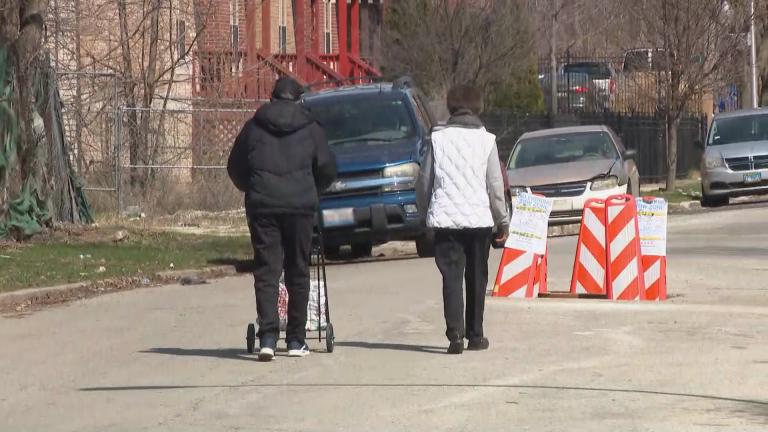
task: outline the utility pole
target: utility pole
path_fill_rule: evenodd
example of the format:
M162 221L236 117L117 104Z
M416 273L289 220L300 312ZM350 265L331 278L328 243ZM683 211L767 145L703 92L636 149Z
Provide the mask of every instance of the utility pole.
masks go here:
M757 108L759 104L758 101L758 91L757 84L758 86L756 60L756 46L755 23L755 0L750 0L750 59L751 79L752 101L752 107Z

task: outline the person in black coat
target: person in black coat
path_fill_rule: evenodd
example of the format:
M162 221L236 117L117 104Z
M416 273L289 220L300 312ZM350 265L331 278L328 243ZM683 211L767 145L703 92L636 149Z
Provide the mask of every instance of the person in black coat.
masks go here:
M260 360L268 361L273 359L279 333L278 299L280 275L284 271L289 296L286 341L290 356L305 356L310 352L305 342L308 300L310 283L309 268L313 227L319 203L319 192L329 187L336 177L336 162L322 129L307 110L299 102L304 89L296 81L284 76L276 82L270 102L258 109L253 118L246 122L236 139L228 160L228 173L235 186L245 194L245 206L254 254L255 267L253 272L259 322Z

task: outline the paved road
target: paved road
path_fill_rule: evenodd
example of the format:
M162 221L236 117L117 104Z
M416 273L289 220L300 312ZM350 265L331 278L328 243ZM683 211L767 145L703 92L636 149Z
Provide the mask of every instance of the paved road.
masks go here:
M331 267L333 318L339 338L336 354L317 352L299 361L282 356L268 365L243 354L243 330L254 309L248 277L232 278L204 286L156 288L109 295L16 318L0 317L0 431L212 431L235 430L290 431L444 431L506 430L557 431L765 431L768 425L768 249L767 208L744 208L739 210L675 217L670 226L670 301L663 304L617 304L594 300L489 300L485 327L492 344L491 351L452 356L442 354L445 347L438 275L431 260L409 259ZM550 287L566 289L575 239L552 240Z

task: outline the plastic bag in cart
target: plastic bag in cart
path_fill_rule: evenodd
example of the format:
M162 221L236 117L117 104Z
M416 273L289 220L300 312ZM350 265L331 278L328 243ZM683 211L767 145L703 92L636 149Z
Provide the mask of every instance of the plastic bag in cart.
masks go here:
M314 331L318 330L318 321L321 329L325 329L327 327L325 298L326 294L324 284L315 280L311 280L309 299L307 307L307 317L306 330L310 331ZM281 278L279 286L278 309L279 314L280 330L285 331L287 326L288 294L287 289ZM318 289L319 291L319 301L320 303L318 308Z

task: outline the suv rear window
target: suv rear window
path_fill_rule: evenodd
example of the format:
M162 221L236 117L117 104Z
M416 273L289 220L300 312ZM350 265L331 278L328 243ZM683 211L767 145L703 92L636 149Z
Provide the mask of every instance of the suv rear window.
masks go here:
M593 79L611 79L611 72L609 67L607 64L598 62L586 62L582 63L575 63L564 65L564 73L581 73L589 75Z
M384 143L409 138L415 135L416 131L410 114L404 101L400 98L386 97L378 93L369 97L334 98L326 100L322 99L315 101L308 100L305 103L323 128L331 145L342 145L349 142L363 141Z

